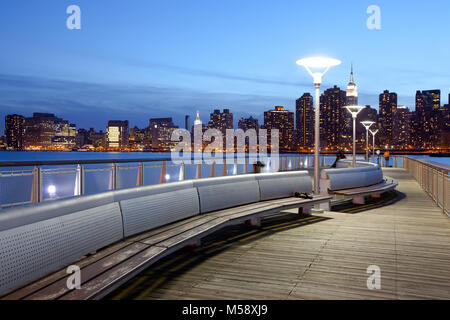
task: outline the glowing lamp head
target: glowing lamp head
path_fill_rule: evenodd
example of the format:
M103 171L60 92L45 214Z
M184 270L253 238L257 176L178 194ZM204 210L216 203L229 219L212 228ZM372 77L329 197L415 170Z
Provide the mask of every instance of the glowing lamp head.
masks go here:
M321 84L323 77L331 67L336 66L341 64L341 61L336 59L323 57L311 57L298 60L296 63L301 66L305 67L308 72L313 78L315 84ZM314 72L311 70L317 70Z
M170 175L168 174L165 175L165 179L166 181L170 180Z
M341 61L336 59L324 57L309 57L311 58L307 58L301 59L296 62L297 64L306 68L316 69L323 68L330 68L341 64Z
M356 118L360 111L361 112L365 107L363 106L351 105L349 106L344 106L351 114L353 118Z
M374 137L378 132L379 130L378 129L376 130L370 130L371 133Z
M370 127L374 124L376 123L373 121L362 121L361 124L367 129L365 130L369 130Z

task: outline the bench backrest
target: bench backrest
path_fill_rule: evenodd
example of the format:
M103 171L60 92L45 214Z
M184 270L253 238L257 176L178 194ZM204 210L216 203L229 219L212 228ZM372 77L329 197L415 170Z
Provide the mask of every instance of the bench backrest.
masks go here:
M171 223L180 220L200 214L199 199L197 189L192 187L184 186L183 189L160 188L160 193L155 189L153 194L142 197L125 200L120 201L123 216L124 236L127 237Z
M261 201L289 197L293 196L296 191L308 193L312 193L312 180L307 171L300 171L296 172L291 172L271 173L256 175L255 177L259 184Z
M243 205L260 201L260 195L258 183L253 175L244 175L240 176L233 176L216 178L195 180L193 185L197 188L200 200L200 207L201 213L206 213L227 208Z
M33 208L27 207L15 209L1 214L2 220L1 227L9 226L13 228L0 230L0 294L5 293L16 287L39 278L66 266L86 255L123 239L122 217L118 203L101 204L102 197L97 195L100 205L85 209L86 204L83 199L77 201L84 204L80 206L81 210L73 212L64 212L69 210L64 201ZM30 209L35 209L37 214L30 214ZM61 205L61 211L56 210L57 205ZM41 208L52 208L47 212ZM69 200L75 208L78 205ZM21 226L16 225L23 222Z
M321 191L325 192L328 190L333 191L363 187L374 185L383 182L383 173L380 167L376 166L371 166L369 167L348 168L336 169L326 169L321 171Z

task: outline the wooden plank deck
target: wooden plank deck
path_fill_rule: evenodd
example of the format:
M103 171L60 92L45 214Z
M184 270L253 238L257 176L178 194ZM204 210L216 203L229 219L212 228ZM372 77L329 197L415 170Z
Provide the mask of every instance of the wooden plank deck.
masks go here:
M292 212L280 217L275 217L264 221L260 230L244 225L239 225L207 237L201 247L184 249L167 257L109 295L106 299L450 299L450 219L429 198L410 175L402 169L385 169L385 174L399 180L398 193L374 200L364 205L338 208L340 212L329 212L311 217L305 216L300 217ZM381 290L368 290L366 283L368 276L366 270L371 264L381 267Z

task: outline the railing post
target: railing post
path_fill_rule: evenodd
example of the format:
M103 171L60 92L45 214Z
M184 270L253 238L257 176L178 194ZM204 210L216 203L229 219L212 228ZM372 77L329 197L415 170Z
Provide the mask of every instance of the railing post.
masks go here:
M42 201L42 177L41 168L38 166L34 166L33 171L33 175L32 190L31 199L30 199L32 203L38 203Z
M165 183L166 181L166 163L164 160L162 163L160 175L160 179L159 183Z
M227 176L227 162L225 157L223 161L222 172L222 176Z
M326 156L322 155L321 163L321 167L324 168L325 166L325 157Z
M83 165L78 164L77 167L76 171L75 186L74 194L75 196L79 196L84 194L84 169Z
M213 177L215 177L215 161L213 161L210 166L210 175L211 179Z
M196 171L195 179L201 179L202 175L202 164L197 164Z
M180 175L179 179L180 181L184 181L186 178L186 170L184 161L183 161L180 167Z
M244 164L243 173L246 174L248 173L248 165L247 158L244 154Z
M118 186L118 168L117 163L113 163L112 166L112 190L116 190Z
M138 167L138 171L137 186L143 186L144 184L144 164L141 162L140 162Z
M397 168L398 167L397 162L397 157L394 157L394 168Z
M43 200L43 176L42 169L38 167L38 202L42 202Z

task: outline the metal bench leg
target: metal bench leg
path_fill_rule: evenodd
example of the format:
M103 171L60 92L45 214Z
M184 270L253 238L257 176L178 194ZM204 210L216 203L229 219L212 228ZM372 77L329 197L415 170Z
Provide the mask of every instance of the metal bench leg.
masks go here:
M321 203L320 204L320 208L326 211L330 211L330 203L328 200L327 202Z
M256 218L252 218L248 220L246 220L246 224L254 227L260 227L261 225L261 219L258 217L254 217Z
M353 204L365 204L365 197L361 196L357 196L353 198Z
M298 213L301 214L307 215L311 215L311 212L312 206L303 206L305 207L301 207L298 209Z

